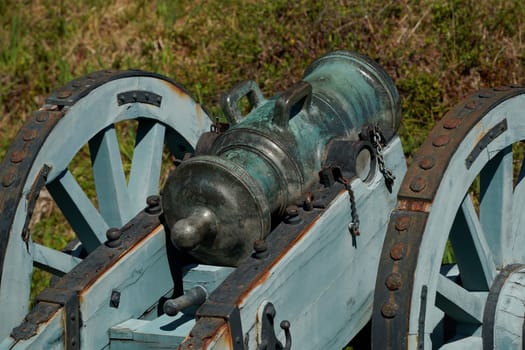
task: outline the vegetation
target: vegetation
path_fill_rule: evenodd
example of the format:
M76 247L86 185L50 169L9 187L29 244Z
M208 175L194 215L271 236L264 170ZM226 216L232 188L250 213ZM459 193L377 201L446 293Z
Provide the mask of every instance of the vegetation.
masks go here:
M468 93L483 87L523 83L525 51L525 3L520 0L401 0L397 1L365 0L296 1L214 0L207 1L169 0L110 0L56 1L44 0L22 1L0 0L0 159L4 156L12 138L31 112L43 104L46 95L69 80L92 71L108 68L124 69L133 67L162 73L178 81L215 115L221 115L218 103L221 94L241 80L255 79L267 96L282 90L299 80L304 70L313 59L329 51L341 49L358 51L371 57L384 67L394 80L402 97L403 120L400 132L408 162L434 124L449 108ZM61 247L67 242L56 232L68 230L66 224L56 221L48 209L42 215L52 217L35 227L36 238Z

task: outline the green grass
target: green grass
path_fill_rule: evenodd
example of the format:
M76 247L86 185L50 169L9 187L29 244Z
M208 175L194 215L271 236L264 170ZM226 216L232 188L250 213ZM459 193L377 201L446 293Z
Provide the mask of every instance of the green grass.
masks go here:
M32 111L42 105L46 95L69 80L92 71L107 68L125 69L133 67L162 73L177 80L216 116L222 115L218 104L221 94L241 80L255 79L267 97L283 90L300 79L302 73L312 60L329 51L340 49L359 51L378 61L394 79L402 98L403 120L400 132L408 162L437 120L466 94L482 87L523 82L525 57L524 31L525 5L521 0L510 1L488 0L407 0L386 2L381 0L313 1L297 1L213 0L209 1L167 0L148 1L142 0L26 1L0 0L0 159L4 155L14 135ZM61 248L71 236L71 230L57 219L54 211L44 213L42 222L33 227L35 239ZM74 174L86 191L93 193L92 179L80 170L88 160L86 151L75 159ZM129 144L124 144L122 151L125 157L130 157Z

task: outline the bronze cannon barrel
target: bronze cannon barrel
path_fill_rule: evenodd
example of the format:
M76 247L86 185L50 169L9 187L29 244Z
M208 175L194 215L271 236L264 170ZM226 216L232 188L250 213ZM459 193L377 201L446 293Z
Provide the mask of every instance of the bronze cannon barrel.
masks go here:
M171 232L171 239L178 248L186 251L204 263L235 266L240 259L251 252L254 240L266 238L274 224L283 214L286 207L295 202L315 183L319 181L318 173L321 169L328 143L333 140L359 141L359 134L366 126L377 125L383 129L395 131L400 124L400 100L392 80L380 66L365 56L345 51L338 51L319 58L307 69L301 81L286 91L266 100L254 82L248 82L233 90L223 100L223 108L233 125L230 129L217 137L206 154L193 157L185 161L170 174L162 195L163 206L167 225ZM241 117L236 107L241 97L247 97L253 108L247 116Z

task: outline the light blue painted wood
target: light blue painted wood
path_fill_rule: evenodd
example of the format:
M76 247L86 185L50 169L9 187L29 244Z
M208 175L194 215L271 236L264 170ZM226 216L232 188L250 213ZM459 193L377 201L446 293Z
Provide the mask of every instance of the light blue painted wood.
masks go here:
M472 336L457 340L439 347L440 350L474 350L479 349L479 350L483 349L483 339L479 336Z
M470 194L466 194L451 230L450 240L454 248L455 257L457 264L461 266L462 276L462 282L464 287L470 290L488 290L497 273L493 256L486 239L485 233L480 222L473 203Z
M48 183L63 175L67 170L70 162L80 149L102 129L124 120L143 118L155 120L163 124L177 142L184 142L193 147L202 133L210 130L211 122L205 111L189 96L178 87L168 82L152 77L132 77L110 81L95 89L73 105L64 108L66 115L59 121L34 159L32 167L25 183L21 200L17 205L16 217L12 230L5 260L7 266L16 266L16 269L10 268L3 271L0 292L0 339L7 337L12 328L19 324L27 312L33 263L33 258L27 250L26 244L20 239L27 212L26 196L44 163L51 167ZM80 217L87 220L86 225L80 223L72 225L81 240L85 240L89 250L99 244L92 238L99 237L101 241L105 240L106 223L96 218L86 198L78 199L81 192L71 188L66 184L64 189L70 199L65 198L63 207L69 220ZM163 97L161 107L138 103L118 105L117 100L118 93L131 90L149 90ZM88 227L90 233L83 232L81 227ZM79 210L82 215L70 214Z
M525 120L523 116L523 107L525 103L525 96L519 95L501 103L493 109L475 126L470 130L453 155L443 176L430 211L420 247L420 252L414 277L414 285L409 310L421 310L421 289L425 285L428 289L426 307L428 320L436 317L432 314L440 273L441 259L457 210L462 206L470 206L464 200L470 186L476 177L491 159L495 159L492 166L495 179L484 184L486 201L481 216L493 214L488 208L501 215L492 231L486 231L486 227L481 224L483 219L477 223L471 207L467 212L472 224L470 233L478 237L477 254L482 257L484 274L492 280L487 284L492 285L494 274L492 265L497 266L510 260L518 260L513 256L516 249L511 242L516 238L509 234L514 219L512 206L513 198L509 196L509 186L509 180L505 174L509 174L511 159L508 152L510 145L525 138ZM493 140L479 156L468 170L465 165L465 161L472 149L483 136L505 117L509 128ZM419 311L410 312L409 329L408 333L409 349L417 349L417 342L419 331ZM440 346L440 344L432 344L429 336L432 331L432 323L425 323L425 339L429 339L425 344L425 350ZM489 257L498 254L491 263ZM490 206L490 197L495 202ZM482 242L484 237L486 244Z
M164 143L165 129L164 125L146 120L140 120L136 138L136 142L133 154L132 164L128 184L128 190L130 194L130 200L131 212L138 212L146 206L146 198L151 195L156 195L159 191L159 181L161 173L162 155Z
M520 171L516 180L516 184L514 190L514 194L512 208L513 209L512 216L513 217L512 234L514 238L514 244L512 248L512 255L515 261L525 261L525 244L525 215L522 214L525 213L525 158L521 165Z
M69 170L47 186L49 192L75 232L76 235L88 252L92 251L107 239L105 235L109 227L104 219L94 206Z
M33 243L31 247L32 247L32 252L34 263L38 266L47 271L58 275L67 273L79 263L83 260L73 256L45 246L39 244Z
M38 331L38 335L27 340L19 341L14 344L9 350L39 350L46 349L55 350L60 350L64 348L63 339L63 311L61 308L48 322L39 326Z
M480 221L484 232L488 234L486 237L488 246L491 250L496 266L501 267L506 265L512 262L512 258L508 252L512 251L513 240L511 236L512 222L513 180L512 147L508 146L489 161L480 174Z
M183 280L183 287L186 292L193 287L200 286L207 290L209 293L219 286L230 273L235 270L235 268L229 267L225 267L209 265L200 264L190 268L185 274Z
M165 248L165 233L162 227L158 227L147 239L139 244L101 277L98 281L89 288L81 293L82 302L80 308L83 320L83 326L81 330L81 340L83 349L99 349L109 344L109 338L108 329L115 325L131 318L138 318L147 310L155 306L159 298L174 289ZM119 308L112 308L109 303L112 291L121 292Z
M264 302L269 301L275 305L277 312L275 323L277 333L283 342L284 333L277 326L284 319L291 321L291 330L294 349L333 349L342 348L370 320L372 305L372 298L379 255L386 229L389 214L396 202L397 187L400 182L396 180L392 194L387 191L383 177L378 173L368 184L356 179L352 183L361 225L361 235L356 238L356 247L347 228L351 218L348 194L343 191L334 201L331 206L272 268L266 280L251 291L241 302L241 315L243 331L249 333L249 349L258 347L257 341L258 327L256 320L257 311ZM393 170L394 175L400 180L406 170L405 160L399 139L395 138L385 150L385 159L387 167ZM208 349L223 349L218 345Z
M525 267L512 273L505 283L499 294L494 321L494 349L523 349L524 341L522 337L523 333L523 327L525 311Z
M459 321L468 323L479 324L483 323L483 314L488 292L470 292L441 274L438 278L437 294L442 297L436 301L436 305L443 310L447 310L447 314L451 317Z
M132 218L132 212L130 206L130 199L128 191L117 138L114 126L111 126L98 134L89 141L89 146L92 162L93 175L96 189L99 209L107 224L111 227L120 227Z
M120 324L110 328L111 348L123 348L130 346L155 349L169 346L172 348L180 344L189 333L195 322L192 312L193 310L189 310L188 312L180 313L173 317L163 315L152 320L134 319L130 319ZM192 267L185 273L183 281L184 290L186 291L198 285L203 287L209 292L215 289L234 269L230 267L223 267L208 265L197 265Z

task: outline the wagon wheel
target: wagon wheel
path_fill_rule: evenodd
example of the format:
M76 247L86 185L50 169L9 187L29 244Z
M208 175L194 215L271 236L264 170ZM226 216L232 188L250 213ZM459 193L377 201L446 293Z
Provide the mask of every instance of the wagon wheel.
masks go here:
M475 93L451 110L433 130L416 156L405 177L398 195L398 208L392 213L382 252L376 284L372 323L373 349L521 349L523 345L525 302L525 234L524 230L525 188L525 166L519 158L519 142L525 140L525 89L520 87L502 87ZM446 245L452 246L456 263L451 270L441 264Z
M41 189L46 187L74 231L77 239L88 254L105 241L108 228L122 226L146 206L146 197L158 193L164 144L174 156L180 158L187 152L191 152L199 136L210 128L210 121L203 109L176 83L163 76L136 70L124 71L101 71L72 81L46 98L46 105L32 115L14 140L0 168L0 320L0 341L9 335L12 329L20 323L28 311L33 265L60 275L69 272L81 259L33 242L30 237L29 223L35 203ZM81 187L73 175L70 162L84 145L88 144L98 207L93 204L92 199ZM123 168L115 124L126 120L137 120L136 136L128 181Z

